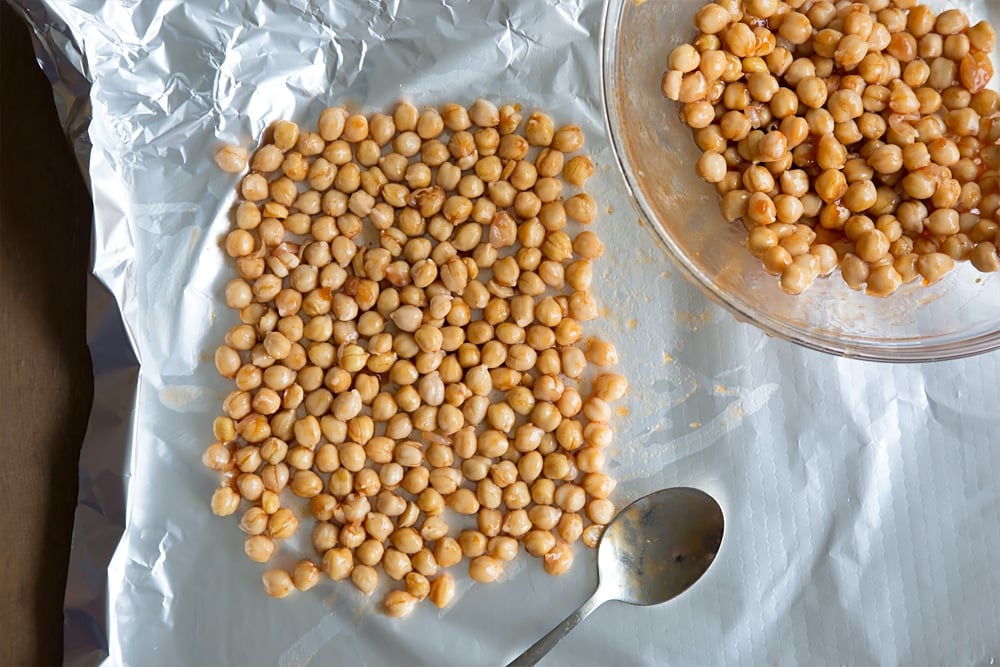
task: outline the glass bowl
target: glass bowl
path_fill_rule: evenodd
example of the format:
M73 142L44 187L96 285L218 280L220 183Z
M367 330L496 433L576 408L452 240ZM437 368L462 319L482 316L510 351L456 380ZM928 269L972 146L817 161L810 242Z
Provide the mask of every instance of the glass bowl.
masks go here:
M787 295L745 247L745 231L740 223L727 224L720 214L716 189L698 178L693 170L700 153L687 126L679 119L678 104L661 96L660 81L669 50L693 36L693 16L704 0L608 0L604 15L602 67L605 118L615 154L633 200L651 232L674 263L712 299L729 309L739 320L756 325L767 334L831 354L887 362L916 362L961 358L1000 348L1000 276L980 273L965 261L941 281L928 287L915 280L883 299L849 289L837 273L820 279L800 296ZM1000 18L1000 3L978 3L964 7L972 20Z

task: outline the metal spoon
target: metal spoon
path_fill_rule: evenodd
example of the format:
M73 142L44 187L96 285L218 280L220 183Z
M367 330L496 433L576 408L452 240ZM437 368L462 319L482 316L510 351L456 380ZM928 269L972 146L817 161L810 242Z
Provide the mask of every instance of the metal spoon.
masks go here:
M511 663L507 667L525 667L536 663L579 623L606 601L615 600L642 606L654 605L668 601L686 590L706 572L719 549L724 531L724 520L721 508L713 498L700 490L684 487L677 487L658 491L637 500L621 511L605 529L598 550L599 587L594 595L563 621Z

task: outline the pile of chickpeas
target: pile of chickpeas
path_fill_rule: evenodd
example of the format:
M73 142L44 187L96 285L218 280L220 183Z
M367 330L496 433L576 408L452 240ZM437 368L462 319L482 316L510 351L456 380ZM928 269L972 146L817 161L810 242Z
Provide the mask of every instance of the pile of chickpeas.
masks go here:
M222 475L210 505L217 516L241 512L247 557L265 564L298 529L302 516L312 517L313 557L263 573L263 590L274 598L314 587L324 575L334 581L350 579L365 594L374 592L382 575L403 585L387 593L382 605L389 616L405 616L424 597L443 608L454 596L455 581L445 570L468 559L468 575L476 582L496 581L521 549L543 560L545 572L558 575L570 569L577 540L593 548L613 514L614 480L602 471L612 437L612 407L629 389L625 377L605 370L619 361L614 344L584 335L582 324L601 315L591 291L593 265L605 247L589 226L597 218L597 203L582 188L596 169L581 149L585 139L578 125L555 126L549 115L536 111L523 120L519 107L478 100L468 108L455 104L420 110L404 101L390 114L362 115L335 106L322 112L315 131L279 120L250 160L232 230L224 244L240 275L226 285L225 300L241 317L214 355L218 371L237 386L227 397L202 462ZM221 169L238 174L247 168L247 151L229 145L214 156Z
M747 246L788 293L797 294L837 268L848 286L882 297L913 280L934 283L965 259L982 273L1000 269L997 211L1000 207L1000 95L986 87L995 72L989 56L995 42L995 30L984 20L973 25L961 11L952 8L938 14L912 0L718 0L699 9L694 21L698 36L670 52L661 87L665 97L683 103L681 114L702 152L696 172L719 189L722 215L730 222L741 220L748 231Z

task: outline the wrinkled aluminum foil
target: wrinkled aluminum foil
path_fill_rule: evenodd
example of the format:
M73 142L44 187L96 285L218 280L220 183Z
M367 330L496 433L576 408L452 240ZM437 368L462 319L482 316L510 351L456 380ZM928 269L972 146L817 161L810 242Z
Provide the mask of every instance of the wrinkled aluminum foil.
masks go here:
M995 664L1000 658L1000 451L997 447L1000 354L934 365L889 366L828 357L765 336L714 306L678 276L638 223L613 164L601 118L599 50L603 7L599 0L463 2L262 2L13 0L35 34L39 63L52 81L57 105L95 199L93 276L88 326L95 371L95 403L80 463L80 490L65 606L65 660L67 665L250 665L405 664L499 665L512 658L588 597L596 584L595 553L580 547L573 572L559 579L544 574L538 562L523 555L502 584L474 587L460 574L460 599L442 612L425 603L406 621L388 620L348 584L326 584L287 600L268 600L260 590L261 567L243 557L237 520L213 517L207 506L217 478L199 462L228 384L215 373L211 353L237 318L223 306L222 287L235 271L219 248L236 196L236 178L216 170L211 155L225 141L251 147L275 118L313 123L322 107L338 102L365 111L385 110L404 95L419 105L487 98L546 108L558 122L579 122L599 170L590 191L609 207L596 225L608 245L596 291L610 314L591 331L617 341L632 388L613 458L619 504L661 487L690 484L717 496L726 514L726 535L715 565L695 587L670 604L646 609L611 603L597 612L551 654L547 664L601 665L816 664Z

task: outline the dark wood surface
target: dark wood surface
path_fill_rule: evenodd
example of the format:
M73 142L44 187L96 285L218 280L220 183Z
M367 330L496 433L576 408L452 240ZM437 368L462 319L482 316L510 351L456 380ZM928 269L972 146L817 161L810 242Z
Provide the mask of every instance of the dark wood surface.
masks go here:
M60 664L62 656L62 608L77 487L77 464L92 399L92 374L85 336L86 277L89 269L91 202L57 118L50 85L37 65L27 27L7 4L0 0L0 419L0 497L4 503L0 518L4 573L0 578L0 665Z

